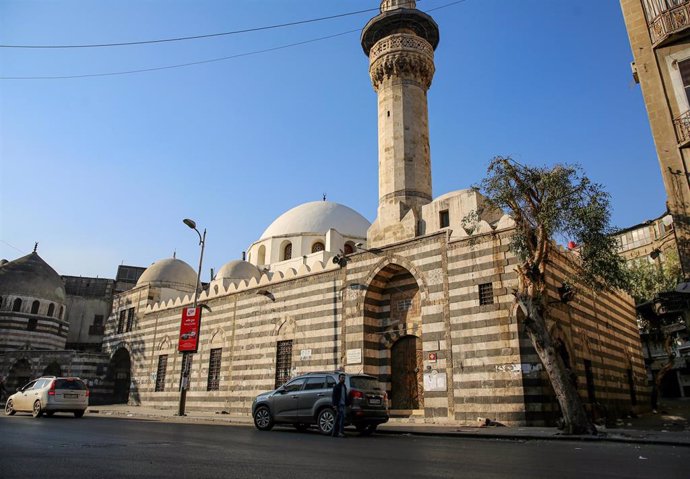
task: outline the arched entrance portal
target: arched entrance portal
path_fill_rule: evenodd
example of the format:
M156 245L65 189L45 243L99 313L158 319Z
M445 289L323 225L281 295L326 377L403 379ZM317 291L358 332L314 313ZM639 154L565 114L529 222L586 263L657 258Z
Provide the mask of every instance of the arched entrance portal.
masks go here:
M113 356L110 362L108 378L113 381L113 402L117 404L121 403L126 404L129 399L129 395L131 379L131 362L129 352L124 348L119 348Z
M6 382L6 389L9 394L13 393L18 389L29 382L32 378L32 373L30 364L27 359L20 359L14 363L14 364L10 369Z
M395 410L402 410L419 409L423 407L423 382L422 343L419 337L413 336L404 336L395 342L391 350L391 408Z
M421 296L418 284L414 276L400 264L389 264L376 274L368 286L364 306L364 335L366 351L364 355L364 372L377 376L386 386L391 402L391 408L401 413L423 408L423 384Z

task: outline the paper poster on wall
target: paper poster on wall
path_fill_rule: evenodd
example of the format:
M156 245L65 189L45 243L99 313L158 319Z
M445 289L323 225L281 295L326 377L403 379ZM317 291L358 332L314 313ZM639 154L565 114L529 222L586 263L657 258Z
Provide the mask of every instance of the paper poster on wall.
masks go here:
M424 391L447 391L446 377L446 373L439 373L435 370L424 374Z

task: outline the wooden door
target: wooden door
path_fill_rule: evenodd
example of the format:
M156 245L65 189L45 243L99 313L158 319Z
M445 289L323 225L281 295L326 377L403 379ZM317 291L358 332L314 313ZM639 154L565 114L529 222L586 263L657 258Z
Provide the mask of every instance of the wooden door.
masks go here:
M423 381L421 340L415 336L406 336L396 341L391 350L391 409L419 409L423 407Z

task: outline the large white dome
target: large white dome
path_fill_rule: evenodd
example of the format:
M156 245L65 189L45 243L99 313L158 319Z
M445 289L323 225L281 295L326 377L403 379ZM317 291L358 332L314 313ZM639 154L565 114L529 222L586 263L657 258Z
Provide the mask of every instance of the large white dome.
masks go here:
M184 291L194 291L197 280L197 273L186 262L173 258L168 258L156 262L146 269L137 282L137 286L148 284L159 287L166 287Z
M265 230L260 239L264 239L279 236L307 233L325 234L331 227L344 236L366 238L367 231L370 225L369 221L351 208L337 203L326 201L315 201L300 205L291 209L279 217Z

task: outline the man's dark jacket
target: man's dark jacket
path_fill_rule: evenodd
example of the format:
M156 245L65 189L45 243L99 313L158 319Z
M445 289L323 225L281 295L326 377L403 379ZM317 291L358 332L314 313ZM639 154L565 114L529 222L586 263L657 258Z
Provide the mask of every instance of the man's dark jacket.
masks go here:
M346 406L350 404L350 399L347 393L347 389L344 383L342 384L338 382L333 388L332 393L332 406L337 407L340 403L341 395L345 393L345 404Z

